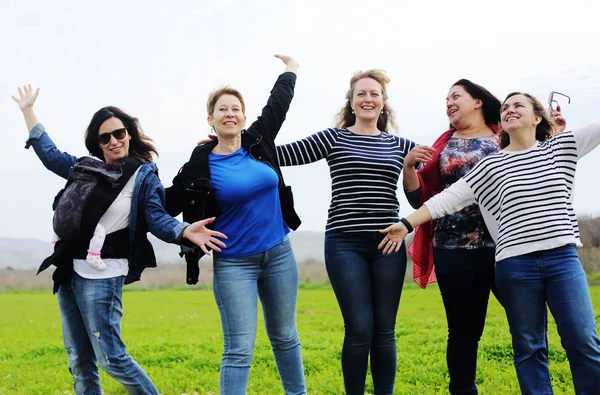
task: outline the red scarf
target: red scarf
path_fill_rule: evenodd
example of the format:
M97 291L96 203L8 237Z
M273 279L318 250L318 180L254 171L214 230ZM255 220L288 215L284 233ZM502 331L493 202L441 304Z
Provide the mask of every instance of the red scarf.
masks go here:
M433 250L434 222L430 221L415 228L414 238L412 243L409 247L408 252L413 261L413 279L421 288L425 288L430 283L436 282L436 277L434 269ZM417 173L420 184L420 193L419 206L422 206L424 202L442 191L442 186L438 164L439 156L446 146L450 138L456 130L454 127L445 132L433 143L432 147L435 151L432 160L420 170ZM496 135L501 132L498 125L488 125Z

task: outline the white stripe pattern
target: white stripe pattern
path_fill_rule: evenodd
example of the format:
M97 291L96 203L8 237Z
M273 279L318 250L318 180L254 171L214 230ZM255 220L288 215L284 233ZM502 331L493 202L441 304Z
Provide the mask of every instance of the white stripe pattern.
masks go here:
M526 150L515 152L500 151L481 160L467 175L450 187L425 203L434 218L438 218L456 211L474 202L478 202L487 226L496 244L496 261L537 251L560 247L572 243L581 246L578 224L573 205L573 195L577 160L600 144L600 122L595 122L573 131L561 133Z

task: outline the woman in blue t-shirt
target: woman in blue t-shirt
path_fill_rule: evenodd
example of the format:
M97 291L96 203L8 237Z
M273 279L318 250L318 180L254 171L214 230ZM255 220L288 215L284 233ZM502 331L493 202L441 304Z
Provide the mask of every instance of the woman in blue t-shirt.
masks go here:
M240 92L229 87L218 89L210 94L207 105L208 121L219 139L196 147L190 159L182 168L167 192L167 210L173 215L183 212L184 219L215 217L214 229L227 235L227 247L222 250L215 246L207 245L214 250L214 294L221 315L224 337L224 349L220 373L220 394L242 394L246 392L256 333L258 297L262 303L267 331L283 386L286 394L306 394L301 348L296 327L296 310L298 275L296 263L287 234L299 226L300 221L293 208L291 190L285 186L276 158L274 140L284 120L293 96L298 64L289 56L275 55L286 64L286 70L279 77L259 118L246 130L245 102ZM198 260L202 254L211 253L204 247L187 253L188 271L187 282L193 284L198 281Z

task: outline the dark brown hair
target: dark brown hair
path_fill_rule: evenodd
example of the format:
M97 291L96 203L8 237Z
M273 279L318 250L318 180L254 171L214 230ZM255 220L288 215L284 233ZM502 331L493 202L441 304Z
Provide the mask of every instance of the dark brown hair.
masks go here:
M500 114L501 104L498 98L497 98L485 88L480 85L474 83L467 79L460 79L451 86L460 86L474 99L481 100L482 104L481 108L483 113L485 123L488 125L498 125L500 122ZM450 128L454 127L451 123Z
M546 110L541 102L533 96L527 93L519 92L513 92L508 94L502 104L503 107L505 102L512 96L521 95L527 98L532 105L534 114L541 117L541 122L536 127L536 140L542 142L556 133L556 127L555 123ZM510 144L510 136L505 130L501 134L501 139L500 146L502 150Z
M141 160L146 163L153 162L153 155L158 156L158 152L153 143L152 139L145 135L139 123L138 119L113 106L107 106L99 110L94 114L85 134L85 143L86 147L91 154L105 161L104 155L98 141L99 129L103 122L111 118L115 117L121 120L131 138L129 145L128 155L132 156Z

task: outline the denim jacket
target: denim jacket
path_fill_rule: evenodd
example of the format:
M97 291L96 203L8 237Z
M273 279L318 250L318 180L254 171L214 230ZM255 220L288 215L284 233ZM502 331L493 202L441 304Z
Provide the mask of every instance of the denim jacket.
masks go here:
M126 284L139 280L142 272L146 267L156 267L156 259L152 246L147 237L148 231L163 241L180 245L184 229L189 224L180 222L169 215L164 208L166 195L165 190L158 176L158 170L155 163L148 163L141 166L135 181L130 213L129 234L129 271L125 280ZM37 155L46 168L63 178L67 180L78 157L59 151L54 143L46 132L43 125L39 122L30 132L25 148L33 147Z

